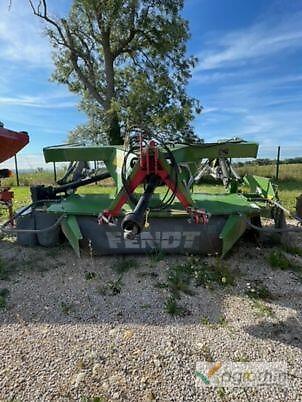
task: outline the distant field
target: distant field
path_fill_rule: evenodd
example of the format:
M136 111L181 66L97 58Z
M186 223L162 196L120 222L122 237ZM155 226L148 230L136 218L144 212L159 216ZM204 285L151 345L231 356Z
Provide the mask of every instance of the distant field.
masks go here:
M23 186L27 186L40 184L49 185L54 184L54 174L52 171L44 170L39 170L29 173L23 173L19 174L20 184ZM17 183L16 182L16 177L15 175L9 178L10 179L3 180L3 184L14 187ZM64 172L61 170L57 172L57 177L59 178L63 176Z
M279 195L284 206L292 211L295 209L296 197L302 193L302 164L293 164L289 165L280 165ZM12 188L15 193L15 208L18 208L29 203L30 201L30 193L29 186L32 184L42 184L49 185L54 184L53 173L49 171L40 171L42 172L28 173L20 175L20 181L23 185L20 187L15 187L15 178L11 178L4 184L13 186ZM247 165L236 170L242 175L247 174L251 174L273 178L275 175L275 165L259 166ZM79 193L87 193L110 192L114 191L109 182L104 186L91 185L79 189ZM205 185L196 186L194 191L200 191L212 193L220 193L224 191L224 189L221 185L209 184L203 184ZM58 177L62 176L62 172L58 172Z
M302 164L281 164L279 171L279 181L288 181L295 180L302 183ZM242 175L246 174L250 174L267 177L273 178L276 174L276 166L274 165L257 166L251 165L245 165L244 167L238 168L237 167L237 171Z

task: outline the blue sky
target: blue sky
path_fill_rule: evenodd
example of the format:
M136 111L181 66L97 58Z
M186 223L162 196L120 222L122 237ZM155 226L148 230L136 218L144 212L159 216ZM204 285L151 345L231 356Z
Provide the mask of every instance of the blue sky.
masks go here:
M198 56L199 64L195 70L188 89L191 94L199 99L204 107L204 113L196 118L194 125L201 138L212 141L223 138L238 137L258 141L262 147L261 156L273 156L277 145L282 145L283 156L302 156L302 69L302 1L291 0L185 0L184 16L189 20L192 37L188 45L188 53ZM42 147L64 142L70 129L85 121L85 116L77 110L77 99L62 86L49 82L52 69L51 54L46 37L42 33L42 27L38 19L33 17L25 1L14 0L12 10L8 11L8 0L0 0L0 118L8 128L29 131L32 143L22 152L20 159L23 168L42 166ZM62 15L68 9L69 1L52 0L50 3L57 15Z

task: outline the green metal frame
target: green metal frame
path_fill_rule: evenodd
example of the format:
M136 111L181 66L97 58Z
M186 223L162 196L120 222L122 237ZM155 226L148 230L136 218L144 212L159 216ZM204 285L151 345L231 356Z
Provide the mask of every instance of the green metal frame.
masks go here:
M63 231L77 255L80 255L79 243L82 236L77 220L77 215L96 216L105 209L112 209L125 192L122 185L121 172L126 151L120 146L97 146L64 145L60 146L50 147L44 149L45 162L88 161L103 161L116 184L117 192L116 196L108 194L81 195L73 194L64 199L59 203L53 203L48 208L48 212L67 215L62 224ZM225 255L242 235L246 229L246 219L252 216L269 214L270 210L266 200L277 199L277 192L269 178L248 175L243 178L243 185L249 186L250 193L243 193L237 186L241 184L236 182L236 186L224 194L213 194L191 193L180 180L177 186L181 186L181 190L188 198L194 207L205 210L211 215L224 215L229 217L219 236L222 241L222 255ZM258 144L245 142L225 142L223 143L213 143L190 145L178 145L170 149L177 163L185 163L192 166L204 159L212 159L221 157L234 158L257 158ZM189 215L176 199L169 210L150 212L150 218L157 217L185 218ZM169 171L170 166L164 159L164 150L160 149L161 164ZM131 210L130 204L124 204L121 215ZM133 177L139 168L137 163L128 177ZM159 194L154 194L151 202L158 203Z
M103 146L63 145L60 146L47 147L43 150L46 163L47 162L85 161L103 161L114 180L117 184L124 157L126 152L122 146ZM245 142L227 142L223 143L215 143L184 145L178 145L170 149L177 163L189 163L200 162L203 158L212 159L221 157L236 158L253 158L257 157L258 149L258 144Z

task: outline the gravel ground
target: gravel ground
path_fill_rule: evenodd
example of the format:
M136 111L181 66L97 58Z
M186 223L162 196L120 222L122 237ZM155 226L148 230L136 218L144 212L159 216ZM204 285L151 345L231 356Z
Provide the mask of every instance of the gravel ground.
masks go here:
M68 247L53 249L25 249L6 239L0 242L1 267L7 265L10 271L6 280L0 280L0 288L9 290L6 307L0 310L0 400L7 401L238 401L302 401L302 370L301 365L302 330L301 325L302 285L293 272L270 269L266 259L271 250L242 242L222 264L227 264L236 280L233 286L216 286L212 289L201 286L194 289L194 295L182 295L180 303L188 312L183 316L171 316L163 309L170 292L154 285L165 281L168 268L185 261L186 257L167 257L161 261L146 257L135 257L136 264L119 280L115 268L119 266L121 259L110 257L77 259ZM233 388L218 389L195 386L195 363L202 361L231 361L287 361L289 370L289 387ZM248 284L259 280L272 294L270 301L261 302L260 308L245 294ZM302 237L295 235L291 241L301 245ZM215 260L207 257L209 264Z

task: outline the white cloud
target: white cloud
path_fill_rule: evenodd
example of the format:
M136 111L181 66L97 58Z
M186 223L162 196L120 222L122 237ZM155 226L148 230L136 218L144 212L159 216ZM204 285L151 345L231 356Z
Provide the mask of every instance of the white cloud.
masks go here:
M51 50L47 38L42 34L43 26L38 18L34 17L26 1L17 0L13 1L11 10L8 9L8 1L2 0L0 7L0 13L1 17L0 24L0 58L8 62L19 62L25 63L24 67L30 66L41 67L49 67L52 65L51 58ZM6 64L7 68L9 68L9 64Z
M207 45L214 50L210 50L203 52L199 55L200 63L196 70L209 70L222 67L239 66L246 63L251 60L255 60L269 57L276 53L288 51L302 47L302 27L301 23L302 17L302 12L297 12L296 14L286 15L280 20L272 19L267 19L252 26L246 29L225 33L219 32L219 39L209 41Z
M53 96L45 95L47 96L40 95L42 96L27 96L5 97L0 97L0 105L2 104L8 106L19 106L35 108L55 109L70 108L75 108L76 104L75 100L67 100L73 96L67 97L69 96Z

